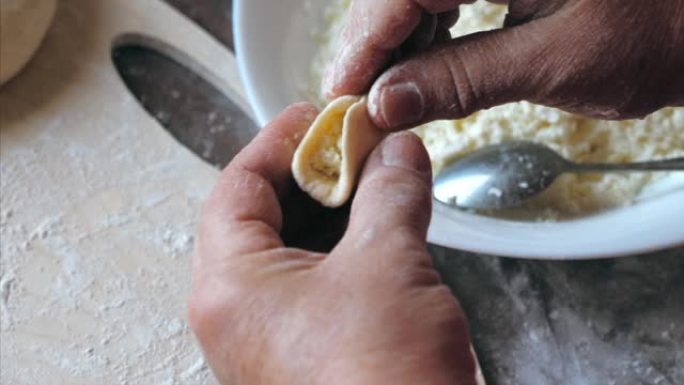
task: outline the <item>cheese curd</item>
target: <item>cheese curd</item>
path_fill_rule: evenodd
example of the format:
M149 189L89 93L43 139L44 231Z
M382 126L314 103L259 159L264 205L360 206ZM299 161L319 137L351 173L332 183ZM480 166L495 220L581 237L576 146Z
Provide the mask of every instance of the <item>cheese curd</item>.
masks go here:
M413 129L422 139L430 155L435 173L452 159L482 146L509 140L529 140L546 144L570 160L581 162L630 162L684 155L684 108L666 108L650 115L642 120L616 121L600 121L564 112L557 109L524 102L503 105L475 113L466 118L452 121L435 121ZM567 174L558 179L549 190L531 201L528 209L543 213L545 217L567 218L591 213L631 203L646 185L666 174L632 172L615 174ZM321 37L321 48L312 66L312 97L319 102L323 100L319 90L326 64L331 62L339 45L338 41L350 0L338 0L329 11L329 28ZM455 37L478 31L496 28L502 25L506 7L482 1L461 8L461 17L450 33Z
M342 159L341 152L341 144L340 142L342 135L343 118L344 114L338 114L340 118L331 120L327 125L325 135L321 137L320 150L311 158L310 167L324 177L335 180L339 178Z

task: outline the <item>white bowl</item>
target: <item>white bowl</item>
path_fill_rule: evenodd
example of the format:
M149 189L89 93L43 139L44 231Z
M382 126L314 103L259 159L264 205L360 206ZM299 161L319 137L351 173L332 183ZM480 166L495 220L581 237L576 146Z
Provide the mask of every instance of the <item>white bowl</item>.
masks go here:
M653 186L638 198L635 204L585 218L556 222L518 222L453 211L436 203L428 236L429 242L448 247L489 254L541 259L582 259L619 256L645 252L684 244L684 175L678 173L657 186ZM305 0L234 0L234 32L239 67L249 100L260 125L264 125L287 105L306 98L304 91L309 80L310 65L317 49L312 33L323 29L323 11L328 2Z

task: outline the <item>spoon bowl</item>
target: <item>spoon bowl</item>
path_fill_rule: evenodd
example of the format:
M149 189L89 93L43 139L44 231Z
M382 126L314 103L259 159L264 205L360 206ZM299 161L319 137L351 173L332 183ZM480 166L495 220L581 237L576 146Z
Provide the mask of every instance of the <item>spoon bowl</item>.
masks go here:
M485 210L499 210L518 206L547 189L559 175L568 172L650 171L684 170L684 158L677 158L659 161L623 164L578 164L569 161L545 145L526 141L513 141L484 147L455 160L444 168L435 179L433 194L437 200L450 206L466 209Z

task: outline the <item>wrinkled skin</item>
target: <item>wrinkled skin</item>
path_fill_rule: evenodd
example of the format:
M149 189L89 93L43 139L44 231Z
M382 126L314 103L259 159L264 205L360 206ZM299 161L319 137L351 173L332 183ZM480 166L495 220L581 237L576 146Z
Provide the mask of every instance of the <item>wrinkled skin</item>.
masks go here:
M344 235L329 253L315 252L286 246L281 235L297 233L305 224L300 221L290 221L282 213L294 213L297 218L316 218L299 211L311 212L311 202L305 203L292 178L290 165L295 148L317 112L311 105L301 104L289 108L264 129L224 170L202 213L193 269L193 286L189 309L190 323L216 376L222 384L268 384L291 385L322 384L389 384L474 385L474 361L470 353L467 325L457 301L441 282L426 249L426 235L430 214L431 169L427 153L417 137L410 133L391 135L371 154L363 172Z
M451 40L444 31L457 20L459 5L473 2L454 0L355 0L350 24L345 31L342 48L325 81L325 91L329 97L370 92L369 111L375 123L383 128L396 130L437 119L460 118L482 109L509 102L526 100L597 118L622 119L642 117L662 107L684 105L684 0L643 1L605 0L511 0L504 28Z

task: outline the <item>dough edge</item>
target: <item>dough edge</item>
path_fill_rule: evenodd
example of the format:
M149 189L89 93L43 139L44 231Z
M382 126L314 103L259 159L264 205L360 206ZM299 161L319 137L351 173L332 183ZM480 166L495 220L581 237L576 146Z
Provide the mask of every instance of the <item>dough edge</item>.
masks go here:
M366 158L375 147L385 136L372 122L368 116L366 98L362 96L342 96L331 102L318 116L310 127L296 151L293 159L292 168L293 175L298 185L313 198L325 206L333 208L341 206L347 202L353 191ZM341 110L345 110L343 117L342 128L339 141L340 155L339 176L334 183L321 177L319 173L312 169L311 160L320 149L316 146L325 133L323 130L331 116L338 114Z

